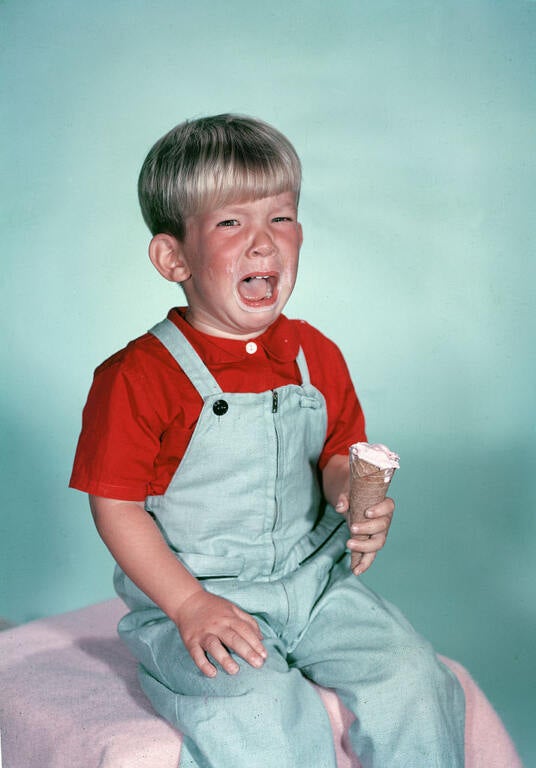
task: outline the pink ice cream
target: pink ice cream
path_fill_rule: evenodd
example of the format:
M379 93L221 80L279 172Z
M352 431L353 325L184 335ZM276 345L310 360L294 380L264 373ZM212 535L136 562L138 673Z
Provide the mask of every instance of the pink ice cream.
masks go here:
M399 456L393 452L386 446L378 443L374 444L370 444L365 442L358 442L350 447L350 457L358 458L380 469L399 469Z

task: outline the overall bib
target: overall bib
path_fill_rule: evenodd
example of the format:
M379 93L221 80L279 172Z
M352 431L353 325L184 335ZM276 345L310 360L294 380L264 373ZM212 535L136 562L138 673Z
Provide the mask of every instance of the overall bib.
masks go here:
M326 436L327 413L323 395L311 385L303 351L297 357L302 383L260 393L224 393L195 351L171 320L164 320L151 331L168 348L203 399L203 408L185 454L165 494L147 497L146 505L175 554L207 590L232 601L257 619L269 657L259 670L235 656L241 671L231 676L220 670L215 678L206 678L192 661L173 622L117 567L114 586L132 611L121 620L118 631L140 663L140 683L156 710L184 734L179 768L337 768L330 723L319 696L306 678L335 689L357 719L349 731L352 744L364 768L456 768L463 765L464 697L456 678L437 660L429 644L417 635L398 610L367 589L350 571L345 545L348 535L344 518L324 502L319 484L317 464Z

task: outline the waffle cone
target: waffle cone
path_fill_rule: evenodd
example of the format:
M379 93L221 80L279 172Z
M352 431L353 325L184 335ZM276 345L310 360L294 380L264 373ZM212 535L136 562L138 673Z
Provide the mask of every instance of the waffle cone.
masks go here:
M365 520L365 511L385 499L395 468L380 469L374 465L359 458L352 456L350 460L350 488L349 509L347 515L347 522L349 527L354 523ZM351 559L351 570L358 566L362 558L362 553L352 552Z

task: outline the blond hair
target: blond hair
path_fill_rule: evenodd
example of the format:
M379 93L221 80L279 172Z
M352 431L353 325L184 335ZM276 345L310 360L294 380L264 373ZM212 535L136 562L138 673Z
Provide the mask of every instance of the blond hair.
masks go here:
M255 118L232 114L224 114L180 123L155 143L143 163L138 182L138 194L143 217L152 234L167 233L184 240L186 218L233 202L258 199L290 191L294 193L298 204L301 181L301 165L295 149L285 136L268 124Z

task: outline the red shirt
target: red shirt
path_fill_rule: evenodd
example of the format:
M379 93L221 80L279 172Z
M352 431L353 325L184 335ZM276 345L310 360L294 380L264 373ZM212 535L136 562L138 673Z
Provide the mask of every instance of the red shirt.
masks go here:
M83 413L83 422L70 483L71 487L105 498L141 501L148 495L158 495L164 493L186 449L202 408L202 399L170 353L152 334L148 333L131 342L97 368ZM312 384L320 390L326 399L328 418L326 441L319 462L320 469L336 454L347 455L348 447L354 442L366 440L363 413L354 390L344 358L336 345L304 321L287 319L283 314L251 345L244 341L209 336L195 329L184 320L184 309L174 308L167 315L179 328L201 357L224 392L262 392L284 385L301 383L296 358L300 345L305 355Z

